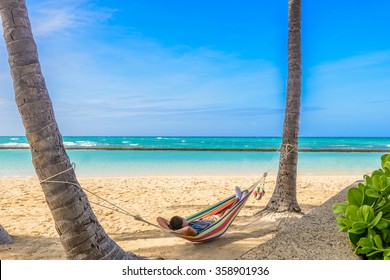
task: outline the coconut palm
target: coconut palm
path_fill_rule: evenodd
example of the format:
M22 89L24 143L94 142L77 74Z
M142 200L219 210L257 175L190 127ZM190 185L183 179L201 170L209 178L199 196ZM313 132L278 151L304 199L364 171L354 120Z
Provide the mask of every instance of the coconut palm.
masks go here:
M52 103L47 90L39 62L37 48L32 33L25 0L0 0L0 8L6 46L8 51L10 68L13 81L16 102L24 125L32 156L33 163L47 202L55 222L55 227L69 259L135 259L140 258L133 254L127 253L114 242L106 233L98 221L90 206L86 195L79 186L74 171L71 167L71 163L63 145L62 137L55 119ZM52 183L52 181L61 181L70 183ZM45 182L48 178L52 178Z
M299 123L300 115L301 83L301 0L288 0L288 75L286 105L282 143L279 165L279 169L276 182L276 186L272 196L267 205L266 209L279 212L286 211L299 212L301 211L296 198L296 183L297 173L298 153L297 149L298 145Z

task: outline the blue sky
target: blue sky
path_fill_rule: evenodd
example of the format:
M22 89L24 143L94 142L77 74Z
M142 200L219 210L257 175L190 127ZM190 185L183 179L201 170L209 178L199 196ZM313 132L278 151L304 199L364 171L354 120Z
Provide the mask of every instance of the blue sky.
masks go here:
M287 0L198 1L192 0L143 1L27 0L34 36L37 43L42 68L62 135L130 135L281 136L283 125L287 70ZM303 82L300 136L390 136L390 126L387 121L390 102L390 0L360 1L316 1L302 0L302 60ZM24 130L15 103L4 41L0 43L0 135L24 135Z

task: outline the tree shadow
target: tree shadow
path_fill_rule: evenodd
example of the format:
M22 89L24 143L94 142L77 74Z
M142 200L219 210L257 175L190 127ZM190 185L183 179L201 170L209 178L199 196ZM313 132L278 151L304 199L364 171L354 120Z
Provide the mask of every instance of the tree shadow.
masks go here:
M271 218L266 218L254 220L252 216L242 216L237 218L224 235L213 241L201 243L196 243L190 242L158 229L135 232L130 232L118 234L110 234L120 245L124 249L145 257L155 259L178 259L187 260L192 259L203 260L210 259L214 260L225 259L235 259L260 243L270 239L277 232L279 221Z
M0 259L5 260L59 260L66 259L66 254L64 250L58 237L35 236L23 235L12 235L13 240L13 244L8 244L0 245Z

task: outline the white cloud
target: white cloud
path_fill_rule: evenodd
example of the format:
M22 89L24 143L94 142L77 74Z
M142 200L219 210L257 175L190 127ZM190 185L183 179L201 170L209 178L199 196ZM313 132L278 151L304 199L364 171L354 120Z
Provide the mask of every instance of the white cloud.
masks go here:
M386 51L381 51L363 54L334 61L327 62L320 65L312 68L312 72L317 72L323 74L327 74L342 73L342 71L352 71L358 69L366 69L370 67L380 65L384 63L390 63L390 50Z
M111 9L91 7L88 1L71 1L60 0L58 1L47 1L33 2L28 7L30 14L34 36L40 37L44 37L52 35L60 35L57 33L65 33L71 30L74 31L82 26L91 25L105 21L111 17L115 11Z
M39 20L33 17L32 17L31 21L33 22L33 30L34 36L47 36L56 32L66 30L73 27L77 26L77 22L75 16L68 10L49 9L45 10L41 10L39 13Z
M381 99L389 94L387 90L390 86L389 73L390 75L390 51L380 51L346 58L336 61L327 62L311 69L308 74L309 78L307 84L308 97L313 96L319 99L317 101L321 103L332 97L336 98L334 105L347 103L356 104Z

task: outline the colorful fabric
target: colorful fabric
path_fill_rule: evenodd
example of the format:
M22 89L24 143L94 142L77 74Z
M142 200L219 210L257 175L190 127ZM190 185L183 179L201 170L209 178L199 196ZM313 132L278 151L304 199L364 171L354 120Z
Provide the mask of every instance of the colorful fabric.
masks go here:
M192 242L204 242L213 240L219 237L225 233L228 229L236 217L243 207L250 196L254 188L260 184L262 179L253 185L247 190L243 192L241 200L236 204L222 217L217 221L194 236L191 236L180 234L174 231L170 231L177 236ZM186 218L186 220L190 223L201 218L206 219L211 216L222 211L227 208L233 204L235 199L235 195L233 195L213 205Z

